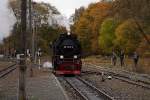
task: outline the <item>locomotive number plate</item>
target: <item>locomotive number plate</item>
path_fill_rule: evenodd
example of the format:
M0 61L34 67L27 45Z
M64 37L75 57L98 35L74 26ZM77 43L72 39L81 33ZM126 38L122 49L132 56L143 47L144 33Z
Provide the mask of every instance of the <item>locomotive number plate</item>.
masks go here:
M64 46L64 48L71 49L75 48L72 46Z

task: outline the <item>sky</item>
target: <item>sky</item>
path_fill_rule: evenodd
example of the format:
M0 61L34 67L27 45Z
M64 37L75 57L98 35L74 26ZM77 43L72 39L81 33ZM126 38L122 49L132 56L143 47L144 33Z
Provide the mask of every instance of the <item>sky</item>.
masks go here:
M101 1L99 0L35 0L33 1L41 2L42 1L47 3L51 3L51 5L55 6L61 13L62 14L68 17L67 18L69 18L69 16L73 14L75 9L75 8L79 8L79 7L83 6L87 7L88 5L89 4L93 2Z
M83 6L87 7L90 3L99 1L101 0L33 0L39 2L43 2L50 3L51 5L56 7L61 14L63 14L63 16L66 16L68 18L74 13L75 9L75 8L79 8L79 7ZM0 27L0 43L1 41L4 37L7 37L12 29L13 26L16 21L15 17L14 17L13 13L8 7L8 1L10 0L0 0L0 24L1 22Z
M13 17L13 12L9 9L8 8L8 0L0 0L0 41L5 37L9 35L10 31L12 28L16 20L14 16Z

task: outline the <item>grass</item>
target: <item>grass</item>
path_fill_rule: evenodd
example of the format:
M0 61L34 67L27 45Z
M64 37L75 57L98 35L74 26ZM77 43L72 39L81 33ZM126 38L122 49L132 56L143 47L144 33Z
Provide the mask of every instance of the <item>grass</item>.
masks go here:
M125 58L125 64L124 66L120 66L119 57L117 60L117 65L115 66L113 66L111 62L111 58L109 57L92 56L88 57L84 59L83 60L84 63L90 63L104 67L107 67L117 69L121 69L134 72L145 74L150 74L150 58L140 58L138 64L138 65L135 69L134 65L133 60L132 58Z

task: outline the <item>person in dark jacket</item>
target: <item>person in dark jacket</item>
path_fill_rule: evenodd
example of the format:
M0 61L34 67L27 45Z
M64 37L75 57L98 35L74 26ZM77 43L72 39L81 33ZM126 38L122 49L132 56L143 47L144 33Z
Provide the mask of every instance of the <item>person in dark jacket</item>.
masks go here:
M134 65L136 69L139 59L139 54L136 52L134 52L133 57Z
M122 67L124 64L124 60L125 56L124 51L121 51L120 54L120 63Z
M114 66L116 65L117 57L117 55L113 50L112 55L112 62Z

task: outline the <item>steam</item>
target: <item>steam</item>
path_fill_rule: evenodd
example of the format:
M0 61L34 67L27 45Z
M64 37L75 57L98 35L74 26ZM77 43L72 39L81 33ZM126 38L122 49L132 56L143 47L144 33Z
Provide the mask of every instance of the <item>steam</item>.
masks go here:
M49 18L49 23L50 25L54 24L58 24L58 25L66 27L66 28L69 33L70 29L70 23L68 18L67 17L60 14L61 15L56 14L55 15L51 15L53 16Z
M0 41L5 37L9 36L11 29L12 31L13 26L16 21L16 19L14 15L13 16L13 12L8 6L8 1L10 0L0 0Z
M14 23L15 25L16 19L14 15L12 10L10 10L12 9L8 7L8 4L9 0L0 0L0 40L1 42L3 38L9 36L11 30L12 30ZM66 27L67 30L70 31L70 23L68 18L60 14L56 14L58 15L53 15L50 17L49 18L49 24L53 25L51 24L53 23L54 25L54 23L59 25L62 26Z

